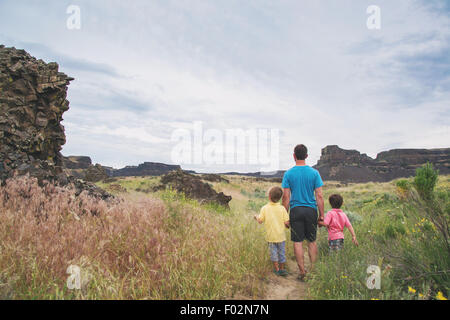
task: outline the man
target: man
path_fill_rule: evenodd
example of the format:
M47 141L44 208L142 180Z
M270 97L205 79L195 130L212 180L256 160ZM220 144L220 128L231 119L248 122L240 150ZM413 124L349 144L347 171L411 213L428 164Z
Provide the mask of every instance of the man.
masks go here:
M304 263L303 240L308 240L308 252L312 269L316 260L317 254L317 247L316 240L318 220L323 222L324 216L324 203L322 191L323 182L318 171L307 165L305 161L308 156L307 147L302 144L295 146L294 153L294 158L296 165L287 171L284 175L282 183L283 191L283 204L287 211L290 211L291 240L294 242L294 251L300 272L299 280L303 281L306 274ZM317 213L317 207L319 211L319 217Z

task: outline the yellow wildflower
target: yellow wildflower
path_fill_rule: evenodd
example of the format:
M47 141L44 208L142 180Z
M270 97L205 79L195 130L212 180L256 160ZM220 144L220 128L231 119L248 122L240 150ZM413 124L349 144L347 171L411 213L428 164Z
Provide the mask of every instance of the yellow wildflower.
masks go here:
M436 299L441 300L448 300L443 294L440 290L436 296Z
M413 293L413 294L416 293L416 290L409 286L408 287L408 292Z

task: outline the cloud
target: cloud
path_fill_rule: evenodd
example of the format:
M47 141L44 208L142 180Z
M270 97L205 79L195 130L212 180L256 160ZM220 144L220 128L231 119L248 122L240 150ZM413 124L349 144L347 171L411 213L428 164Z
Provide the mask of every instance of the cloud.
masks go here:
M8 45L20 48L26 48L27 51L34 56L49 62L53 61L58 63L60 65L61 71L79 71L91 73L97 73L112 77L122 77L117 72L115 68L109 65L102 63L97 63L84 59L78 59L56 51L45 45L31 42L15 41L0 33L0 42L4 43L8 43Z
M90 154L95 161L117 166L145 161L171 162L171 133L178 128L191 128L194 121L203 121L205 129L231 129L274 128L280 130L280 169L288 168L292 163L292 147L298 143L305 143L310 149L310 163L315 164L324 145L334 144L350 149L357 149L372 156L388 148L411 147L448 147L450 62L448 53L450 44L450 21L447 1L380 0L382 30L372 31L366 28L366 8L373 2L348 0L315 2L285 1L149 1L137 0L131 3L115 0L75 1L81 7L82 27L81 31L69 31L65 27L67 1L45 1L41 2L4 0L0 5L0 39L10 45L18 44L38 57L58 61L63 71L76 78L69 87L70 110L64 115L67 137L64 153ZM250 165L207 167L209 171L258 170Z

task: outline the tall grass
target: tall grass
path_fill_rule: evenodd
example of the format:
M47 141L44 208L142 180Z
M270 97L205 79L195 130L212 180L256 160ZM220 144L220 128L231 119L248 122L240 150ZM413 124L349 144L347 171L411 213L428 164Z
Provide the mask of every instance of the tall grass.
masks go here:
M267 271L266 254L259 232L249 218L221 214L171 193L161 195L162 200L151 196L126 198L110 203L91 198L85 194L75 197L73 191L48 184L42 188L33 179L22 177L7 181L6 186L0 188L0 299L208 299L231 298L236 295L255 297L261 296L261 282L257 280ZM82 269L83 285L81 290L69 290L65 282L69 276L66 272L69 265L77 265Z
M449 179L442 176L442 182L438 184L438 174L428 165L418 170L416 179L403 179L395 182L382 184L353 185L342 188L338 188L333 185L326 186L325 191L326 196L332 193L342 193L345 204L343 210L358 216L353 222L360 246L356 248L350 241L346 241L344 250L335 255L328 251L326 230L321 229L318 236L320 252L318 262L310 283L310 296L316 299L443 299L450 295L450 253L448 249L448 230L450 199ZM367 272L368 265L378 265L382 273L380 290L371 290L366 286ZM350 239L348 232L345 238Z

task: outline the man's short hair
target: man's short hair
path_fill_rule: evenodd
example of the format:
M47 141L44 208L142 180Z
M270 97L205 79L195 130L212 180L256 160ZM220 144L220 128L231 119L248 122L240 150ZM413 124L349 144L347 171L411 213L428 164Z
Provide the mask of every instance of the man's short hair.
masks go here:
M308 154L308 151L306 146L302 144L298 144L294 149L294 153L297 160L305 160Z
M277 202L282 198L283 192L281 188L277 186L273 187L269 190L269 197L271 201L276 203Z
M330 205L335 209L340 209L343 203L343 197L341 195L337 194L332 194L329 198Z

